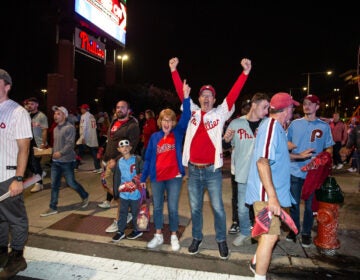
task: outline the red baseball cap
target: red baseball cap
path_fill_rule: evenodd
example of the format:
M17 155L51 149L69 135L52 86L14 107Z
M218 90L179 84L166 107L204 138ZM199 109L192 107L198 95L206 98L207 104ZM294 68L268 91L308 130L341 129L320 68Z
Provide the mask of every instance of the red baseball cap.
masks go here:
M89 105L87 104L82 104L80 107L80 109L85 109L86 110L90 109Z
M304 99L304 100L306 99L312 102L313 103L320 104L320 102L319 98L315 95L314 95L310 94L312 95L307 95Z
M283 92L279 92L274 95L273 96L270 101L270 108L276 110L280 110L287 107L291 105L299 106L300 103L294 100L293 100L292 96L287 93Z
M204 85L200 88L199 95L205 90L208 90L212 92L212 93L215 98L216 93L214 88L212 87L214 86L208 85Z

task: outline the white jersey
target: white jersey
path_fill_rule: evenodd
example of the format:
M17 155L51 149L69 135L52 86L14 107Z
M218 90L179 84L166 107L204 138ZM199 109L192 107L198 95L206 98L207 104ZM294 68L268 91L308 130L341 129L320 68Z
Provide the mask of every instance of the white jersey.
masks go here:
M82 140L85 140L85 144L90 147L98 147L97 126L95 117L89 112L85 112L85 113L81 115L79 127L79 132L80 136L76 143L77 144L83 144Z
M0 182L5 181L15 176L16 172L17 161L18 151L19 151L16 139L31 139L32 137L31 120L29 114L26 109L14 101L10 99L0 103Z

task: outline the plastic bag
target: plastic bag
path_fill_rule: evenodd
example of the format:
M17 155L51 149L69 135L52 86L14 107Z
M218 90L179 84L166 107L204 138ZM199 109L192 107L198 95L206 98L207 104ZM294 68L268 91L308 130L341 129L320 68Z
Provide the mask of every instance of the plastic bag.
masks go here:
M140 191L141 193L141 197L139 203L140 204L139 211L137 217L137 229L140 231L149 231L150 229L150 207L146 192L146 188L142 188Z

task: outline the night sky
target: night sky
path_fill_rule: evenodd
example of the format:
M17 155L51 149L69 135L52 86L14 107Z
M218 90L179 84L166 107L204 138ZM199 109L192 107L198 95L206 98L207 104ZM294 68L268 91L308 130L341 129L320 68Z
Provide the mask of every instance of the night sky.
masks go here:
M346 10L326 8L318 9L301 9L284 7L280 10L260 6L256 9L243 7L241 1L191 1L142 1L128 0L128 11L127 42L125 51L131 58L124 64L124 75L127 83L146 83L161 88L173 90L168 64L168 60L175 55L180 58L179 71L182 77L187 79L195 96L202 84L213 84L220 98L228 92L241 71L240 59L244 57L252 59L253 69L242 93L251 95L259 90L270 93L292 90L295 95L301 96L300 88L306 85L306 76L301 73L333 70L335 74L332 78L321 75L311 76L311 87L313 93L324 96L334 87L340 87L344 85L339 75L351 69L357 69L360 40L359 15L355 8L350 7ZM44 0L31 0L21 4L8 3L1 8L2 39L0 59L0 67L9 71L15 81L13 91L30 96L40 88L46 87L46 74L54 71L54 39L51 35L51 23L56 19L47 12L49 8L53 11L57 9L56 1Z

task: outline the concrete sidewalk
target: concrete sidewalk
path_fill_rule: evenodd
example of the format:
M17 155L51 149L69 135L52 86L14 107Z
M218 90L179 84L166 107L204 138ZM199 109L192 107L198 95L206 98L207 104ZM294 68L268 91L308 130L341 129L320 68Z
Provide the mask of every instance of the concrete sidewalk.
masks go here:
M325 256L313 245L309 248L302 248L299 243L287 242L285 238L288 232L283 232L279 241L274 251L270 271L283 268L300 267L311 270L321 269L339 273L350 271L352 276L360 273L360 194L359 189L360 175L347 172L345 166L343 170L336 170L333 175L345 194L345 203L339 207L339 215L338 238L341 244L334 257ZM28 213L30 226L30 233L39 236L43 235L75 240L80 240L110 244L112 235L104 236L67 231L50 229L49 227L55 223L73 213L103 217L116 218L117 205L113 203L111 208L104 210L96 206L103 201L106 195L100 183L100 175L92 173L92 161L87 156L76 175L77 180L81 183L90 194L90 202L88 208L79 210L80 198L71 188L65 186L63 181L63 187L60 191L58 214L46 217L39 217L49 207L50 195L50 187L49 169L48 175L44 180L45 189L37 193L30 193L31 187L25 191L25 201ZM200 252L196 257L213 258L218 259L218 248L215 240L214 217L207 193L205 195L203 212L204 218L204 224L203 229L204 237ZM179 204L180 224L186 227L180 239L181 248L179 252L173 253L169 245L163 245L159 251L175 254L187 254L187 248L192 240L190 210L185 176ZM235 247L231 243L237 235L227 235L228 245L231 252L230 261L248 263L256 250L256 244ZM223 182L223 198L227 215L227 230L231 224L231 186L229 166L231 158L226 158L223 170L224 177ZM131 247L146 250L146 242L140 239L134 240L122 240L118 246ZM312 237L316 236L318 232L314 231ZM163 209L167 214L167 205ZM164 222L167 223L167 215Z

